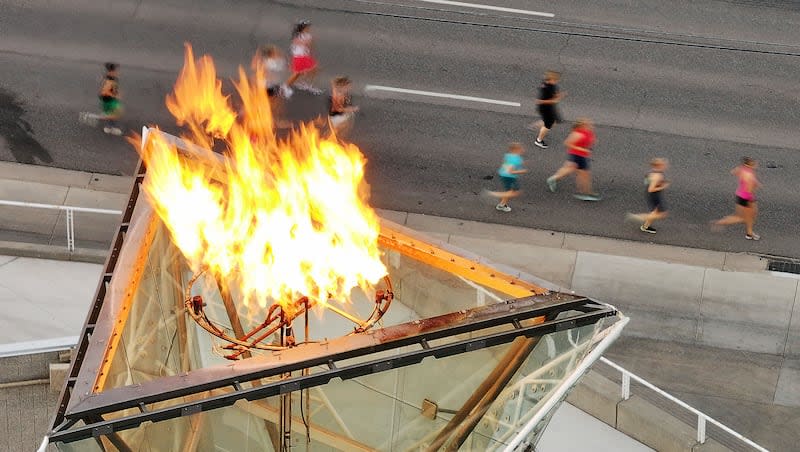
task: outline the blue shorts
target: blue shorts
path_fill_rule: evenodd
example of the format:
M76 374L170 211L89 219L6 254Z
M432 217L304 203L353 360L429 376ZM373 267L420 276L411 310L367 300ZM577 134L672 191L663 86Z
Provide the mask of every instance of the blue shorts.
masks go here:
M505 191L519 191L520 187L519 186L518 178L514 177L500 176L501 181Z
M590 158L573 154L569 154L569 160L575 163L579 170L588 170L590 166Z

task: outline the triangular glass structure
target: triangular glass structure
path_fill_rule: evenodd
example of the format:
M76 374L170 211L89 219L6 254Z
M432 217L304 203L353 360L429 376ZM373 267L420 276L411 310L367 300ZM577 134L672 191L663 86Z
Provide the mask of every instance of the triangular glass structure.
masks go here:
M583 297L549 290L546 284L386 221L381 224L380 244L389 274L383 293L391 293L391 307L374 294L355 294L340 316L312 309L294 319L291 331L280 327L261 342L283 337L282 347L247 347L224 341L232 336L247 344L270 329L258 329L269 315L257 309L228 304L212 280L201 283L191 271L139 187L147 174L141 162L135 184L85 325L49 438L61 450L263 451L268 450L522 450L535 442L550 414L584 370L616 336L626 321L613 307ZM358 327L378 309L381 321L362 332Z

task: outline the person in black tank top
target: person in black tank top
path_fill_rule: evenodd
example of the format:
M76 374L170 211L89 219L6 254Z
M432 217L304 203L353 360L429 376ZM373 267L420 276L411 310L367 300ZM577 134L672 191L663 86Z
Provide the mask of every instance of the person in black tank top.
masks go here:
M666 159L660 158L653 158L650 164L651 168L644 180L645 188L645 196L650 212L638 214L627 213L628 220L643 222L639 229L644 232L655 234L657 230L651 226L654 221L666 218L668 214L666 205L663 199L663 192L670 184L665 178L664 173L668 167L668 163Z
M333 79L332 84L331 94L328 99L328 121L331 129L336 136L342 138L348 134L353 125L354 113L358 111L358 107L352 105L352 100L350 92L352 84L349 78L341 76Z

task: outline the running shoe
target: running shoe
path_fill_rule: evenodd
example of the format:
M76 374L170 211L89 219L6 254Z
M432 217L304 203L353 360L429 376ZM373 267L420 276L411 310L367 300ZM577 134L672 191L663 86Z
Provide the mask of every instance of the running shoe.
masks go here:
M597 194L576 194L573 196L577 199L585 201L600 201L601 197Z
M510 206L502 204L497 204L496 206L496 210L505 212L509 212L513 209L510 208Z
M751 234L753 235L746 234L745 238L748 240L759 241L761 237L757 234Z
M643 224L641 227L640 225L640 229L642 232L646 232L652 234L656 234L656 229L652 227L649 227L645 228Z
M103 129L105 133L114 135L118 136L122 135L122 130L116 127L106 127Z
M547 149L549 147L545 141L536 139L534 142L534 145L538 147L543 149Z
M547 185L550 191L552 192L556 192L557 186L557 180L553 177L549 177L547 180Z

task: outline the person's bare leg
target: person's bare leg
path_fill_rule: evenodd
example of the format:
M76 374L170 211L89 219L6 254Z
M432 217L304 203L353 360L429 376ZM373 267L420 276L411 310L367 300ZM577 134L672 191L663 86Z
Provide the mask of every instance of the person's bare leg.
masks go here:
M667 216L667 212L660 212L657 208L651 212L643 216L644 221L643 226L645 228L649 228L654 221L662 219Z
M508 201L513 198L518 197L521 192L518 190L510 190L505 192L501 193L501 198L499 203L502 205L507 205Z
M737 204L734 215L730 215L722 218L713 223L719 226L724 226L742 223L745 221L745 216L747 213L745 212L743 207Z
M577 167L573 162L567 162L552 176L555 180L559 180L571 174L576 171Z
M590 195L593 193L591 189L591 175L590 171L586 170L577 170L576 183L579 193Z
M750 236L754 236L753 226L754 226L757 210L753 201L750 207L745 209L746 213L744 218L744 222L746 230L746 234Z
M293 86L294 84L297 80L302 74L301 72L293 72L291 76L285 82L287 86Z
M546 128L542 123L537 137L537 141L542 141L548 133L550 129Z

